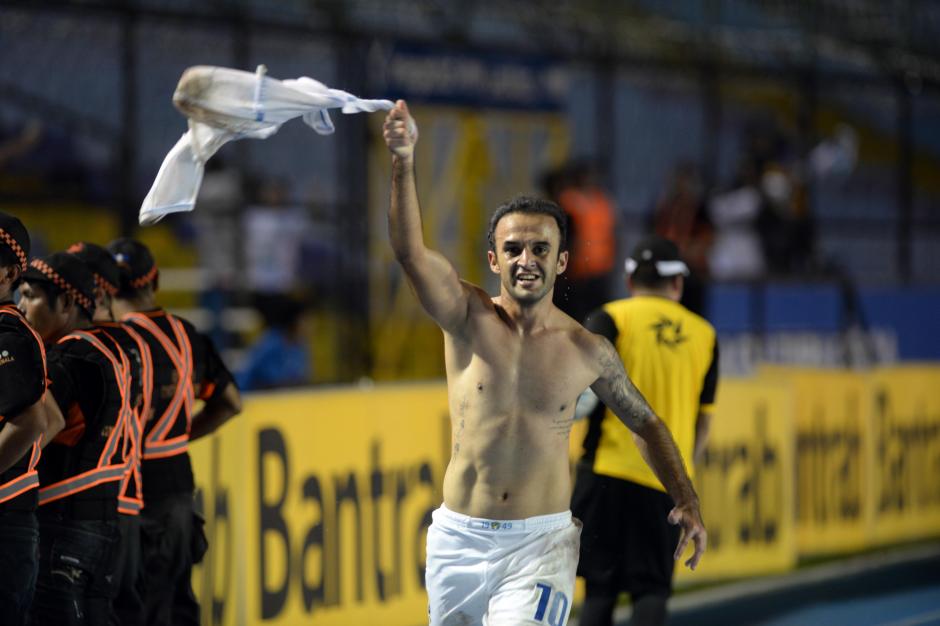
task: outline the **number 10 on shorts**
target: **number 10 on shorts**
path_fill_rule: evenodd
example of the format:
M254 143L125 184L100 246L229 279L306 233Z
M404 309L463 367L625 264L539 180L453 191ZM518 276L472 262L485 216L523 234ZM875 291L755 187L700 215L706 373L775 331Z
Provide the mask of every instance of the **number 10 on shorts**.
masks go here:
M563 626L568 610L569 601L565 594L561 591L553 591L550 585L542 583L537 583L537 587L540 591L540 595L534 618L538 622L546 621L546 613L547 615L547 624L550 626Z

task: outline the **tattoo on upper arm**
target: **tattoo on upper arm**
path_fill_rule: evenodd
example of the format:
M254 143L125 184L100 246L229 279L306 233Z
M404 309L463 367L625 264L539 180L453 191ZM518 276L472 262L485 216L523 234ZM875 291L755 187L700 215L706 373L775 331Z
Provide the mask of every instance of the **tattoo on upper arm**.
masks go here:
M609 341L604 340L604 349L601 358L602 373L595 386L598 394L607 406L631 429L635 430L652 418L654 414L645 399L626 374L620 355Z

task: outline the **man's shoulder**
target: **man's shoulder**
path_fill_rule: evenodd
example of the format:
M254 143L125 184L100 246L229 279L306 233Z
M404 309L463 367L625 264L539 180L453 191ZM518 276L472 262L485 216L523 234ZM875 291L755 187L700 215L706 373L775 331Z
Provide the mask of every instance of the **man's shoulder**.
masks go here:
M0 337L9 337L21 335L33 336L29 328L22 317L6 307L0 308Z
M64 357L93 358L102 354L98 347L92 342L98 338L94 336L100 333L104 334L102 330L98 328L91 328L74 331L67 334L46 351L51 357L55 355ZM106 348L108 344L104 344Z
M18 343L27 339L35 343L35 340L27 328L17 320L11 319L13 316L0 315L0 345L6 344L12 342Z
M195 345L201 342L210 342L209 336L203 333L190 321L184 318L174 315L173 317L180 322L191 344Z
M605 311L610 314L635 308L637 304L636 298L625 297L609 301L599 306L597 310Z
M174 322L179 324L191 342L201 335L195 325L187 319L163 309L158 309L153 311L141 312L127 316L122 320L122 323L129 324L136 330L144 329L150 335L148 328L140 316L144 316L154 324L165 334L172 338Z
M690 310L679 303L675 304L683 313L684 318L688 323L693 325L699 333L706 337L713 338L716 334L714 326L706 319L700 315Z
M162 318L164 324L169 325L175 322L179 323L191 338L200 332L193 323L186 318L174 313L162 309Z
M469 297L470 306L475 306L485 310L493 310L498 302L498 296L492 296L484 289L478 285L462 279L460 279L461 285Z
M47 354L50 378L54 379L67 371L71 377L82 376L88 372L109 372L111 367L111 363L105 354L89 341L79 335L69 335L47 349Z
M26 328L5 328L0 331L0 367L5 372L9 372L10 369L36 367L41 368L43 364L41 347L33 335Z
M96 322L96 329L100 332L119 341L131 337L126 324L115 322Z
M143 337L138 334L135 329L126 324L117 322L107 322L99 325L98 327L101 332L116 342L123 351L138 350L138 338L143 342Z
M631 320L642 323L646 317L666 316L676 318L684 323L694 325L705 332L714 334L714 328L704 317L690 310L680 303L665 298L644 296L627 298L610 302L604 305L603 309L617 320Z
M600 356L607 350L607 346L611 345L609 340L605 337L590 330L569 317L567 318L572 321L563 328L567 334L570 342L577 349L587 358L593 360Z

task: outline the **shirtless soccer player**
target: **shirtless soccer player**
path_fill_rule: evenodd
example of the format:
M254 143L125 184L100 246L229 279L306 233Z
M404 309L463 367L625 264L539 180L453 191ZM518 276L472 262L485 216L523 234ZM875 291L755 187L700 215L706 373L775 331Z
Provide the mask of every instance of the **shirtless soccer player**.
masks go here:
M551 304L554 281L567 265L565 214L553 203L523 196L497 209L490 222L488 261L492 272L500 275L500 294L492 298L481 288L460 280L451 264L442 255L424 246L412 155L419 134L404 102L400 100L385 120L384 139L394 157L389 225L392 248L423 306L443 330L453 445L452 456L444 478L444 503L435 513L428 533L426 578L431 626L469 625L506 626L529 624L565 625L570 611L578 556L580 526L568 510L571 492L567 441L578 395L588 387L639 437L649 462L676 504L668 518L683 530L676 558L692 540L695 554L685 563L694 569L705 549L706 537L697 499L671 435L627 377L617 351L606 339L588 331Z

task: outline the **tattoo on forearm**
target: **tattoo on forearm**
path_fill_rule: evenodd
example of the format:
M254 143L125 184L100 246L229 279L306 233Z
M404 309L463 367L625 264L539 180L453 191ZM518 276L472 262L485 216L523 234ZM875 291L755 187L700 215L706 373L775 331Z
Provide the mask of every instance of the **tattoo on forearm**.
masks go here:
M603 373L596 386L595 390L604 402L631 430L642 431L642 435L649 454L647 459L655 473L675 501L685 503L697 497L684 469L682 458L667 427L656 419L655 415L643 396L630 380L625 371L619 355L609 342L605 342L605 348L602 358Z
M600 387L605 404L626 423L628 427L635 430L652 418L654 414L645 399L629 378L626 373L619 355L609 341L605 341L605 348L601 363L603 374Z

